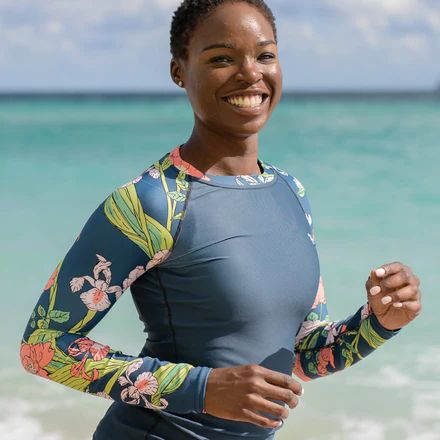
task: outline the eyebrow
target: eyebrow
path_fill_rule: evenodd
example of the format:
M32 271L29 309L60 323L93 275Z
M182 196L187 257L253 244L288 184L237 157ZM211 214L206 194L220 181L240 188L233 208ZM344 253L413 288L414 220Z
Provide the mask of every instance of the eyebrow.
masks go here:
M234 45L230 43L215 43L204 48L201 52L202 52L213 49L220 48L235 49ZM266 46L272 44L276 44L274 40L265 40L257 42L257 46L261 47L262 46Z

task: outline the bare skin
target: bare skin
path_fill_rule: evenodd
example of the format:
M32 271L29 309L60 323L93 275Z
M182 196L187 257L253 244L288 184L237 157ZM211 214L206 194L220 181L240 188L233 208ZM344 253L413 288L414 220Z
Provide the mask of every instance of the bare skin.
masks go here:
M175 82L182 81L194 112L195 124L191 135L181 150L182 158L204 172L223 175L256 174L260 173L257 161L258 155L258 133L264 126L281 98L282 88L282 74L278 56L278 50L271 25L258 9L246 3L227 3L220 6L195 29L189 43L187 60L172 59L170 66L171 76ZM269 96L258 114L244 114L222 99L227 95L252 91L254 88ZM235 48L215 48L203 51L207 46L221 43L233 44ZM264 47L258 44L266 41Z
M413 320L421 313L422 309L421 301L420 280L413 272L411 268L400 262L393 262L380 266L384 275L377 275L375 269L371 271L370 276L365 285L368 293L368 301L375 314L382 326L390 330L398 329L403 327ZM371 289L376 286L381 289L378 293L372 294ZM387 296L391 299L385 304L381 300Z
M194 112L195 122L191 136L181 149L181 157L203 173L223 175L257 174L261 172L258 166L258 133L264 127L281 98L282 88L282 73L278 58L278 51L271 25L258 9L246 3L227 3L220 6L197 26L189 43L187 59L171 59L170 72L174 82L182 81ZM291 409L296 407L303 392L302 385L292 377L254 364L223 368L213 368L208 377L205 399L205 410L209 414L226 419L247 422L266 428L279 427L280 420L288 417L289 411L286 407L268 399L283 401ZM365 285L369 302L380 323L387 329L401 328L415 318L421 311L419 281L408 266L395 262L382 265L385 275L377 275L373 270ZM255 90L268 96L260 110L254 113L238 110L224 100L225 95L249 93ZM205 49L209 45L226 43L235 47ZM382 287L380 294L372 295L369 290L375 285ZM381 298L391 295L392 302L383 305ZM269 414L277 420L262 416L262 412ZM391 305L397 302L402 306Z

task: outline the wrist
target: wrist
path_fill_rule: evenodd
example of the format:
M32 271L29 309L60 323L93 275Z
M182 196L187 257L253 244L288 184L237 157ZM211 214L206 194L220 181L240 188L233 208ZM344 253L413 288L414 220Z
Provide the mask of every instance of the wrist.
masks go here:
M370 316L370 320L374 329L378 332L378 334L386 339L390 338L391 337L400 332L402 328L390 329L384 326L380 321L376 314L372 311L371 310Z

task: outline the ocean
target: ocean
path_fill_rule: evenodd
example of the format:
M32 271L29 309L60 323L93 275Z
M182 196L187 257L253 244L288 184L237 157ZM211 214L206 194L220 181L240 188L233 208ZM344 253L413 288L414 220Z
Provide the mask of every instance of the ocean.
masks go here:
M285 96L260 135L259 158L280 167L297 177L305 187L312 207L317 245L330 316L334 321L346 318L366 301L365 283L371 269L388 262L399 261L411 267L421 280L423 310L420 316L368 357L344 371L303 384L305 392L275 440L440 440L440 295L438 290L440 254L440 96L426 94L377 94L373 95L306 94ZM1 190L0 267L5 311L0 322L0 330L4 337L0 370L0 439L88 440L109 405L109 401L70 389L25 372L19 361L19 343L31 311L54 267L72 244L91 212L116 187L132 179L175 146L186 141L192 130L193 116L189 103L180 96L5 96L0 99L0 186ZM138 355L146 337L129 294L127 291L105 318L89 335L93 339L129 354Z

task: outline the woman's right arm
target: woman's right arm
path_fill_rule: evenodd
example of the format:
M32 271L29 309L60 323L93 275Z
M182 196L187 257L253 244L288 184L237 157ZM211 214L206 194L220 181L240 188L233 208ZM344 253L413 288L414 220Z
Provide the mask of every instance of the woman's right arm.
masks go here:
M174 242L167 222L168 229L148 214L148 206L145 210L137 193L137 186L143 183L135 181L114 191L96 210L89 219L75 242L52 274L35 306L23 335L20 351L21 362L26 371L83 392L147 408L183 413L203 410L207 377L211 369L184 363L176 364L150 357L138 357L124 354L87 337L88 333L103 319L121 295L136 279L168 256ZM144 182L143 188L150 191L151 197L164 196L150 183Z

